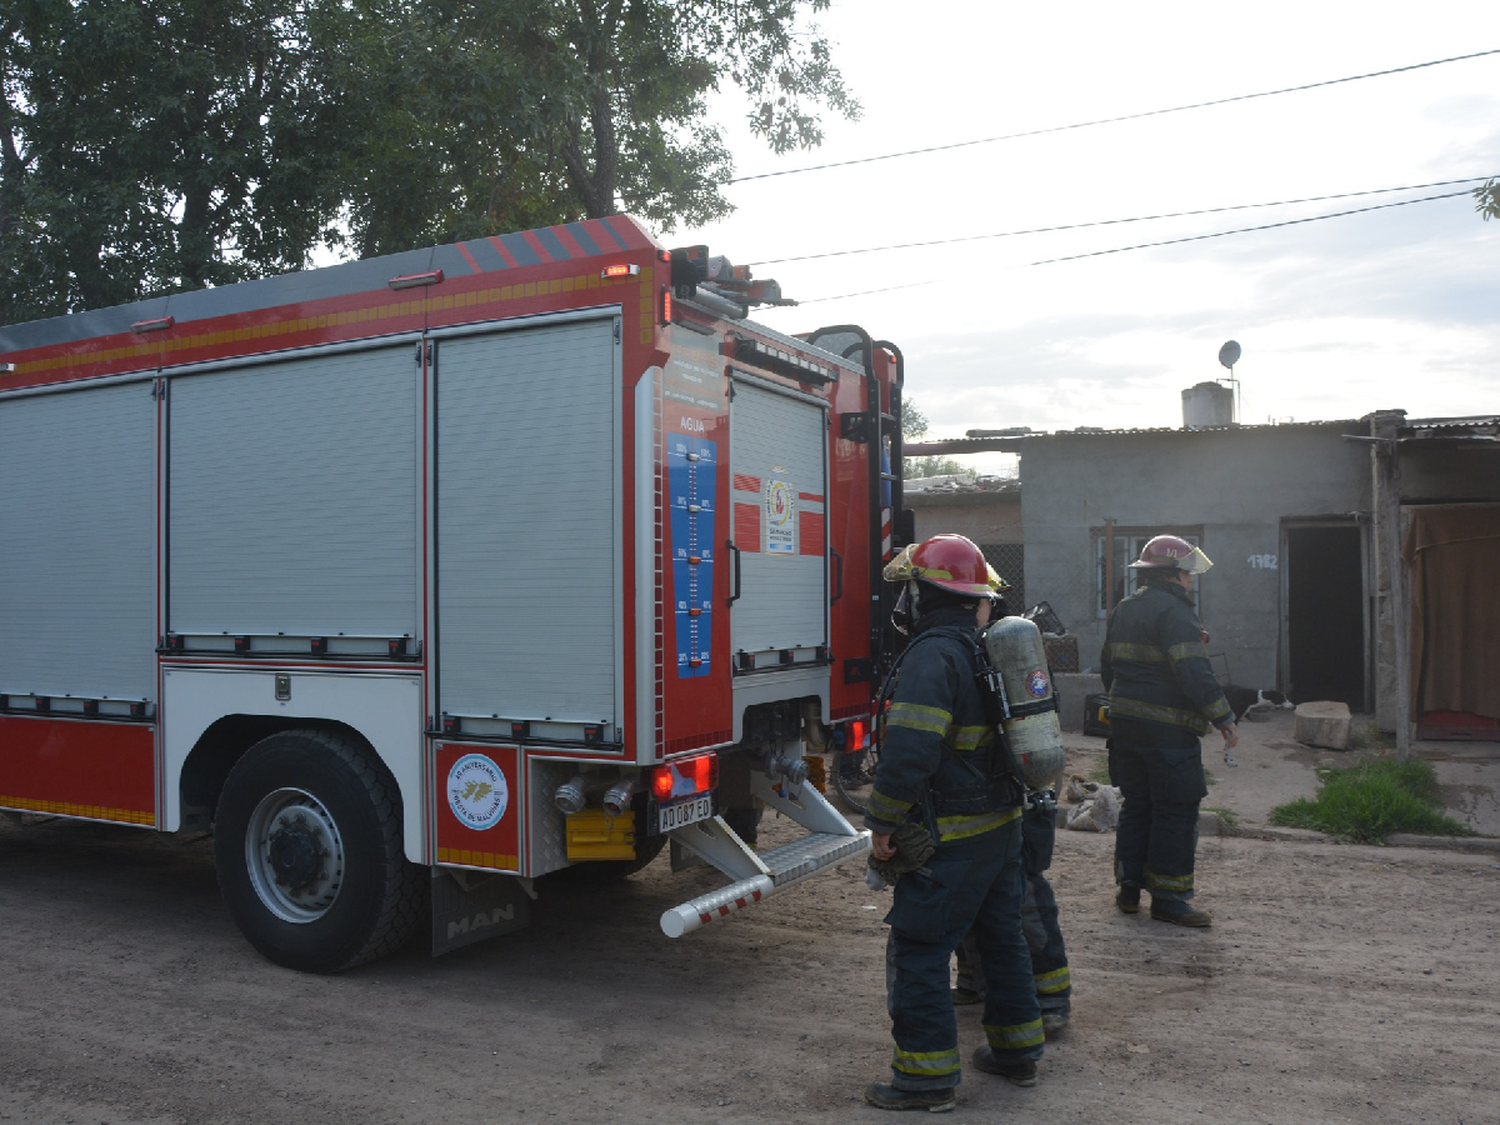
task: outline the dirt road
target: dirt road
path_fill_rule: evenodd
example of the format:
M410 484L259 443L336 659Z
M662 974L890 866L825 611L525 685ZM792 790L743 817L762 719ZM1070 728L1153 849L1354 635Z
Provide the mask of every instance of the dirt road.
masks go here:
M60 821L0 831L0 1121L40 1125L241 1125L245 1123L737 1122L750 1123L884 1121L891 1117L861 1104L862 1085L885 1075L889 1044L881 985L885 898L868 891L855 863L674 943L657 930L659 912L716 881L706 870L672 876L665 861L602 891L546 887L533 930L433 961L417 950L335 978L300 976L260 960L233 928L220 902L206 842L179 846L143 832ZM1495 855L1226 837L1204 838L1199 854L1201 901L1217 914L1211 931L1188 931L1117 912L1110 903L1109 836L1061 831L1053 870L1076 979L1073 1026L1048 1045L1039 1086L1026 1091L974 1071L966 1075L951 1122L990 1122L1014 1113L1049 1125L1201 1121L1218 1123L1423 1122L1470 1125L1500 1121L1494 1066L1500 1054L1500 872ZM959 1011L965 1052L983 1040L977 1011Z

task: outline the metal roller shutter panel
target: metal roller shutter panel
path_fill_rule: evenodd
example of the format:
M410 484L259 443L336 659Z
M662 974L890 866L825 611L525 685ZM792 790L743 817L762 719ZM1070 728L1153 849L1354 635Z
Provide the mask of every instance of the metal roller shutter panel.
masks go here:
M620 557L620 398L616 343L611 319L441 341L438 356L438 632L441 710L454 714L616 723L623 564Z
M418 625L419 372L411 345L360 351L175 380L170 391L170 629L183 633L416 636Z
M0 405L0 657L0 692L155 699L155 465L156 405L147 382L11 400Z
M732 648L751 653L815 647L826 644L827 603L824 528L826 504L826 415L818 406L741 382L734 385L730 430L732 475L741 480L752 479L760 485L759 497L751 498L736 486L735 504L742 508L753 500L759 507L759 550L741 549L741 597L732 608ZM776 481L782 482L795 509L779 536L772 529L774 518L768 511Z

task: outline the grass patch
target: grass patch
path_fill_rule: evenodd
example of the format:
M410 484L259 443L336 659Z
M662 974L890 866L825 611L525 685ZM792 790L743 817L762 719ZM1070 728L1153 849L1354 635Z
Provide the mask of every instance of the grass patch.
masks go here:
M1232 835L1239 829L1239 819L1236 813L1225 807L1209 807L1205 810L1217 814L1225 833Z
M1383 843L1391 834L1402 833L1441 836L1474 836L1476 831L1442 813L1435 773L1426 761L1378 759L1345 769L1318 771L1323 783L1318 795L1313 800L1302 799L1274 809L1269 817L1272 824L1317 830L1360 843Z

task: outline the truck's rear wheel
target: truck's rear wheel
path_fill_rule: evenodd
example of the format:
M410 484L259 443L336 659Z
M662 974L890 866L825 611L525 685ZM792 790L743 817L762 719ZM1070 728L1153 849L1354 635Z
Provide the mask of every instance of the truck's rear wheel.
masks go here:
M251 747L230 772L220 797L215 826L216 863L223 894L232 916L252 945L270 960L287 967L312 972L333 972L392 952L410 938L421 920L422 881L418 869L404 859L399 796L393 779L373 755L346 738L322 731L304 730L274 734Z

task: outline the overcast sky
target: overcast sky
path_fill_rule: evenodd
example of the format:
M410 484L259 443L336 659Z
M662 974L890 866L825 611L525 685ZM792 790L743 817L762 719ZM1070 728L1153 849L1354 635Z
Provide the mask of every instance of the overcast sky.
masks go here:
M968 428L1180 427L1183 389L1229 375L1216 358L1224 341L1238 340L1241 422L1353 419L1376 409L1403 408L1413 417L1500 413L1500 222L1482 222L1469 195L1268 230L1040 265L1035 262L1465 190L1465 185L993 239L973 236L1500 175L1500 53L1315 89L834 169L746 180L725 189L739 210L727 222L664 236L673 244L700 242L778 282L802 307L754 314L788 333L851 320L903 347L910 396L930 421L929 437L960 437ZM1173 2L1033 4L999 0L839 0L817 21L836 42L836 59L865 109L858 123L830 120L822 148L777 159L735 125L739 103L726 99L719 113L736 132L737 175L748 176L1057 127L1318 83L1500 48L1500 7L1435 0L1417 5L1337 0L1259 0L1253 6ZM943 239L970 239L945 246L792 259Z

